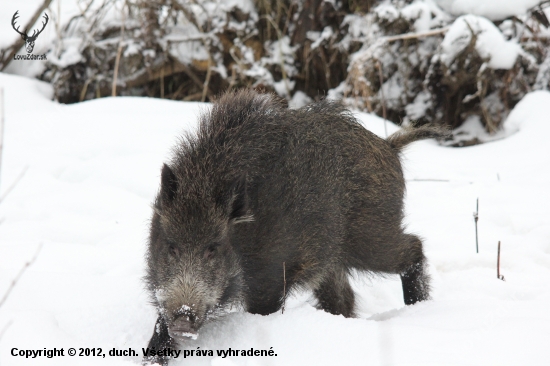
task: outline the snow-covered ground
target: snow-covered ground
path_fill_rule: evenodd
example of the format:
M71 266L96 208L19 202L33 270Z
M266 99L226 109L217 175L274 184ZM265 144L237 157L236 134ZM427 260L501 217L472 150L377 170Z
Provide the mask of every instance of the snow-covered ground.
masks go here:
M454 15L473 14L483 16L493 20L500 20L515 15L524 13L533 8L544 1L538 0L424 0L428 2L434 1L438 5L445 10Z
M360 317L351 320L314 309L309 293L299 295L287 303L286 312L267 316L233 313L203 328L197 341L187 348L206 350L251 349L275 350L276 357L197 357L175 360L172 365L298 365L547 365L550 359L550 285L550 169L550 124L550 92L529 93L505 122L509 132L518 131L505 139L469 148L444 148L431 141L417 142L403 154L408 190L406 205L408 230L423 236L433 282L433 300L405 308L399 278L370 279L359 276L353 283L360 296ZM157 190L161 166L182 131L194 128L197 112L208 105L143 98L105 98L73 105L61 105L51 101L52 90L48 84L12 75L0 74L0 84L5 94L5 139L0 181L1 198L24 171L23 177L0 204L0 300L18 273L42 245L36 260L23 274L0 310L0 365L137 365L142 357L67 357L68 348L134 349L140 355L153 331L156 311L149 305L141 278L144 273L144 255L152 200ZM34 350L64 348L66 357L28 359L11 355L12 349ZM379 118L365 114L358 115L368 128L383 136L385 127ZM475 251L474 220L475 202L479 198L479 255ZM497 242L502 241L501 271L507 281L496 279Z

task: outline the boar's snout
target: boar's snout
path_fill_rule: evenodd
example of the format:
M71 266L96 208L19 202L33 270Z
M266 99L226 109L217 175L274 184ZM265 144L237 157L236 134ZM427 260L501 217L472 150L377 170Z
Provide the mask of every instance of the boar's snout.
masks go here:
M200 328L201 322L199 322L196 315L193 312L187 311L178 315L171 323L168 327L168 332L170 336L174 339L179 341L183 341L189 338L196 339L198 335L198 329Z

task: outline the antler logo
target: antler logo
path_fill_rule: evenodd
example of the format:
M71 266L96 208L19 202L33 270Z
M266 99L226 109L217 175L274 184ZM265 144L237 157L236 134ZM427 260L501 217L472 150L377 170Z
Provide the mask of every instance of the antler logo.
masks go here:
M45 22L43 22L43 25L41 30L37 32L37 30L34 30L32 36L28 36L26 28L24 33L23 33L19 31L19 26L16 27L15 23L17 18L19 17L18 12L17 10L16 12L12 18L12 26L15 31L21 35L21 36L24 40L26 45L26 50L28 54L32 53L34 46L36 40L39 35L44 29L49 19L46 13L44 14Z

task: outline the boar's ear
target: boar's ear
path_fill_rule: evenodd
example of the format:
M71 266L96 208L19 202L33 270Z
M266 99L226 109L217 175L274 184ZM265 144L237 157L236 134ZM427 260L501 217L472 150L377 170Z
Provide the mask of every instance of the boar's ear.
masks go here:
M253 215L249 211L249 200L247 190L246 176L243 175L234 182L230 191L229 208L229 218L233 223L248 222L254 221Z
M160 194L161 200L161 204L165 204L169 203L174 199L178 186L177 178L173 172L168 166L167 164L164 164L162 169L161 178L161 190Z

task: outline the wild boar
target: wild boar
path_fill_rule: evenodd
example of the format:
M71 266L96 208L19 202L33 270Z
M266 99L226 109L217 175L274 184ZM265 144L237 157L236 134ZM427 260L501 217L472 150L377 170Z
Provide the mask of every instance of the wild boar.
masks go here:
M162 167L160 192L155 200L148 247L146 284L159 314L149 348L161 350L195 337L204 323L222 313L229 306L240 305L248 312L265 315L278 311L291 291L302 289L312 289L321 310L351 318L355 313L354 293L347 278L351 270L401 275L405 304L411 304L429 298L429 281L421 239L403 231L403 201L405 186L399 155L404 146L416 140L444 136L446 131L431 127L423 127L395 134L384 140L362 127L349 111L337 102L326 100L295 110L286 108L276 97L249 91L227 93L201 116L196 134L186 134L175 147L171 161ZM145 357L144 362L167 362L167 356Z

